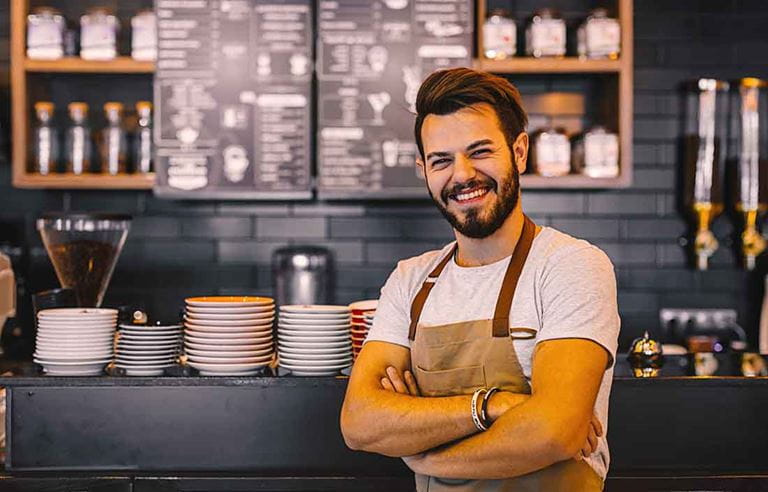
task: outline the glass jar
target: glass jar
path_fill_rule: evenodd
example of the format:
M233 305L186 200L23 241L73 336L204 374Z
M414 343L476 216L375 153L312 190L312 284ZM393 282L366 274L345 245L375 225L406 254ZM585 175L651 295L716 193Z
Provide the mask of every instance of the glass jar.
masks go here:
M535 12L532 18L529 20L526 31L526 54L535 57L563 57L566 53L566 26L565 22L554 9L542 9Z
M613 178L619 175L619 140L617 134L609 132L601 126L597 126L574 138L572 155L573 161L573 172L595 178Z
M33 131L33 166L32 171L43 175L47 175L56 170L56 164L58 160L58 139L56 129L52 126L52 122L55 105L51 102L41 101L34 104L36 121Z
M137 128L134 143L134 154L133 159L135 172L140 173L149 173L153 171L152 142L152 104L147 101L140 101L136 103L136 111L138 119Z
M105 174L115 175L127 172L126 147L126 137L122 122L123 105L118 102L107 102L104 106L104 112L107 126L101 130L100 135L99 142L101 165L101 172Z
M531 162L533 172L542 176L549 177L563 176L569 174L571 170L571 146L565 130L559 129L543 129L538 131L533 134L533 144L531 150Z
M489 59L500 60L515 56L517 52L517 27L515 22L507 10L503 9L495 9L490 11L483 26L483 42L484 56Z
M131 19L132 36L131 37L131 55L133 59L140 61L155 61L157 57L157 25L155 13L151 10L142 10Z
M592 11L591 13L577 30L577 49L579 57L592 58L604 58L617 59L620 53L621 35L621 28L618 19L608 17L607 9L599 8Z
M96 7L88 10L86 14L82 16L80 20L81 28L81 45L80 54L81 58L89 60L109 60L114 59L117 55L116 41L119 24L117 18L113 15L109 9L102 7Z
M68 106L70 121L66 130L65 147L65 172L72 173L79 175L90 171L92 147L90 136L90 129L87 122L88 108L88 104L81 102L72 102Z
M27 17L27 57L31 59L46 60L61 59L64 54L64 32L66 28L66 23L64 17L55 9L48 7L41 7L33 10Z

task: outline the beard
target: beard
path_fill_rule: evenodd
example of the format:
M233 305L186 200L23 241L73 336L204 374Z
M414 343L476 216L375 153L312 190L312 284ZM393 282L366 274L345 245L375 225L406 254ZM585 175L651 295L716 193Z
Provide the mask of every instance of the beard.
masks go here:
M455 230L467 237L475 239L482 239L491 235L500 228L517 205L519 194L519 174L513 158L511 168L501 185L497 181L487 177L476 179L466 183L443 189L440 195L441 201L436 199L428 187L429 194L438 209ZM490 206L490 210L483 215L485 208L472 208L467 211L463 220L457 215L448 210L446 205L450 199L450 195L454 195L479 186L483 186L496 193L497 198Z

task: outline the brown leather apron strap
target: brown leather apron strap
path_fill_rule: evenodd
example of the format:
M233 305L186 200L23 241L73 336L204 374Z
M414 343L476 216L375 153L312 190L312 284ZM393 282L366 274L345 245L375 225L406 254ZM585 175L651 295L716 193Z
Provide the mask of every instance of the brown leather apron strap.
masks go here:
M493 337L532 338L536 334L535 330L520 328L514 328L510 330L509 314L518 282L534 238L536 226L531 219L524 215L524 220L521 235L515 248L503 280L496 306L493 321ZM515 336L513 332L527 333L525 336Z
M457 248L457 244L454 244L450 251L438 264L432 271L425 280L421 288L414 299L411 306L411 323L409 329L409 340L413 341L415 337L416 327L420 318L424 305L435 282L447 264L452 258Z

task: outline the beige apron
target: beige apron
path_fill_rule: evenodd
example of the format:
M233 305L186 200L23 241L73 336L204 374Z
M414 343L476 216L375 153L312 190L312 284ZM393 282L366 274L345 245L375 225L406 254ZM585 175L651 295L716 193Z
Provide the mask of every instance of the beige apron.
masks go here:
M526 215L521 237L516 246L506 272L498 299L493 319L478 320L434 326L417 325L429 293L437 279L454 254L456 247L441 261L429 275L412 303L409 336L411 343L411 365L422 395L427 396L444 396L473 393L477 388L494 386L516 393L530 394L531 390L515 352L513 338L530 339L535 337L536 331L530 328L510 327L509 315L516 287L535 235L535 225ZM442 479L416 474L417 492L450 491L563 491L574 492L603 490L603 481L586 462L572 459L520 477L498 480L456 480Z

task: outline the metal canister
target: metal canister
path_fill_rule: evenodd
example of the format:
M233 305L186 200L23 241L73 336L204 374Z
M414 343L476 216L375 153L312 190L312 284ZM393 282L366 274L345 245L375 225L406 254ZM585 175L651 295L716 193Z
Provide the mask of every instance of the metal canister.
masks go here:
M291 246L278 249L273 253L272 264L273 294L278 305L301 304L332 304L334 300L334 281L335 273L334 260L331 252L326 248L314 246Z

